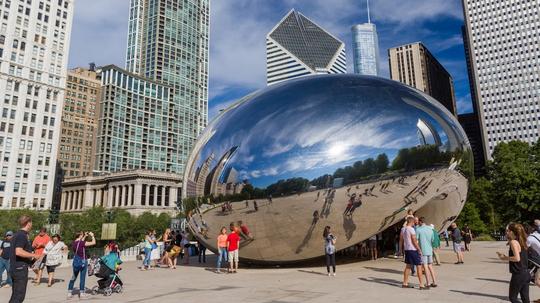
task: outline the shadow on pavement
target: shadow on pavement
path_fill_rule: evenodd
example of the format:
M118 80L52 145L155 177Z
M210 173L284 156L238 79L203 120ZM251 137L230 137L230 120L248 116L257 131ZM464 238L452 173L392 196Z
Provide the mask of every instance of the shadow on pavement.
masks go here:
M375 283L392 286L396 287L400 287L402 283L402 282L397 280L391 279L386 279L380 278L371 277L367 278L357 278L362 281Z
M401 271L393 269L382 268L368 267L364 267L364 268L378 272L389 273L394 274L403 275L403 271Z
M303 270L298 270L298 272L313 274L326 276L327 274L320 272L315 271Z
M487 278L476 278L474 279L480 280L494 282L498 282L502 283L509 284L510 282L506 280L502 280Z
M493 298L505 301L509 300L507 296L502 296L490 294L475 292L466 291L454 290L449 290L452 292L459 293L472 296L479 296L484 297Z

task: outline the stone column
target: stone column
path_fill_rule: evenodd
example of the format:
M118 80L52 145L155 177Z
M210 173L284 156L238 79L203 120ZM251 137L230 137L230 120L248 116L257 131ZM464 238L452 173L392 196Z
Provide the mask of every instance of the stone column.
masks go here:
M73 205L73 193L72 191L68 191L68 195L67 199L68 199L67 201L66 210L71 210Z
M133 199L132 201L133 189L133 185L129 184L131 185L128 185L128 196L126 206L129 206L134 204Z
M160 202L162 207L165 206L165 192L167 189L167 187L165 186L161 186L161 202Z
M116 207L120 207L121 206L122 190L122 186L116 186L115 189L115 205Z
M66 193L68 192L62 192L61 197L61 203L60 210L65 210L66 202Z
M175 187L170 187L169 190L169 205L172 206L176 206L175 202L176 204L177 188Z
M114 188L115 187L111 186L109 188L108 186L107 197L107 208L112 208L113 206L114 200L113 202L114 192Z
M133 205L138 206L136 207L141 206L142 188L142 184L137 182L134 186L134 190Z
M84 191L84 204L82 208L83 209L92 208L94 205L94 189L90 188L91 187L86 187Z
M100 189L96 189L96 194L95 192L96 197L95 202L97 203L95 203L96 205L94 206L102 206L102 192L103 192L102 188L98 188Z

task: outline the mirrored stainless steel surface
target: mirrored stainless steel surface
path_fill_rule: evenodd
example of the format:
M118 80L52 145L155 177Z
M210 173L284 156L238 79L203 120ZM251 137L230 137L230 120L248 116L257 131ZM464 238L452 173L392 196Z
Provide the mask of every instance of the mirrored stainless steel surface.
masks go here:
M397 228L410 208L440 230L447 227L459 214L467 197L468 179L472 171L472 154L466 135L455 118L435 100L423 93L397 82L380 78L347 74L305 77L269 87L244 98L220 114L206 129L196 144L188 162L184 179L184 203L198 203L199 208L190 214L189 226L197 238L212 250L216 252L216 238L222 226L228 227L231 222L242 221L244 225L240 253L242 259L255 262L294 262L324 255L323 228L328 225L337 237L337 250L347 248L389 228Z

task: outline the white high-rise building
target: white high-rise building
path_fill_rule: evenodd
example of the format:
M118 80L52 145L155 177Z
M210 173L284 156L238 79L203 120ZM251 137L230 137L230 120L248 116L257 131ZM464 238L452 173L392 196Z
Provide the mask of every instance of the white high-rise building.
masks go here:
M346 73L346 59L345 44L325 30L303 15L293 10L291 10L270 32L266 38L267 68L267 83L270 85L297 77L315 74L327 74Z
M73 14L74 0L34 1L0 0L0 161L0 207L5 208L23 208L46 209L51 206L54 188L55 172L67 71L68 55Z
M540 32L540 6L538 1L526 0L463 0L465 22L466 46L470 60L469 65L473 84L473 101L476 99L487 159L491 159L491 154L498 143L513 140L520 140L531 143L537 141L540 137L540 48L538 48Z
M375 24L371 23L369 8L369 0L367 2L367 7L368 23L354 25L351 29L352 33L353 53L353 59L354 73L364 75L378 76L380 74L379 61L379 45L377 32Z

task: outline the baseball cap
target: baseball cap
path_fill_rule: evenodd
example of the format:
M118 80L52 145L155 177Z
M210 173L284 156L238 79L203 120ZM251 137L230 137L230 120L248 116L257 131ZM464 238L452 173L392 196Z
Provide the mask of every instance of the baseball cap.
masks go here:
M7 231L9 232L6 232L5 236L8 237L9 236L13 236L13 232L11 231Z

